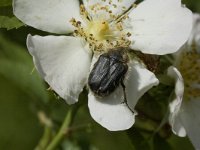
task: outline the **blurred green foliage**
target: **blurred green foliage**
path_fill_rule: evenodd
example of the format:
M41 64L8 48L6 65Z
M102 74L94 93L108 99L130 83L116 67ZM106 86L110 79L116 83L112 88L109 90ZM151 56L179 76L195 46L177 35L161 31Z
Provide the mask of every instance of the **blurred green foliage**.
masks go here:
M0 22L0 28L7 28L9 30L14 28L18 28L22 26L23 26L23 22L22 24L18 19L15 18L17 17L10 17L4 16L0 16L0 20L1 24Z
M12 0L1 0L0 2L0 6L8 6L12 5Z
M36 71L32 72L34 67L31 56L27 53L25 41L28 33L44 35L49 34L29 27L25 27L20 21L15 18L12 12L12 0L0 0L0 28L6 28L4 29L0 29L0 150L31 150L35 148L42 136L45 124L41 122L41 118L38 117L38 113L42 112L54 123L49 133L50 139L59 128L67 112L69 107L62 99L58 99L56 95L51 91L47 91L48 87L38 75ZM139 114L136 120L136 124L130 130L118 132L110 132L103 128L91 119L88 111L87 104L86 91L84 91L80 97L80 107L75 118L74 118L69 137L66 137L58 147L58 149L69 150L125 150L171 150L192 150L193 148L190 142L187 138L180 138L172 134L168 125L164 125L159 131L155 132L158 128L167 111L167 101L163 99L169 95L171 90L168 86L161 84L144 95L138 104L137 107ZM200 1L196 0L183 0L184 3L195 12L200 12ZM163 66L167 67L167 63L162 60ZM160 90L165 92L163 93L156 92Z

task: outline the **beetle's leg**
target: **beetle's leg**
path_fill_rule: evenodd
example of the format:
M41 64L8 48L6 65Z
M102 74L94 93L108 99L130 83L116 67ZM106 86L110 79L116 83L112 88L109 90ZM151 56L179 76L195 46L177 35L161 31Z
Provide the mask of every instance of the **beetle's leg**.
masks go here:
M123 80L121 80L121 85L123 89L124 101L121 103L125 103L130 111L133 113L135 113L129 106L127 101L126 92L126 88L124 84Z
M125 100L121 103L126 103L127 104L126 92L126 88L124 84L123 80L121 80L121 85L123 89L124 99Z

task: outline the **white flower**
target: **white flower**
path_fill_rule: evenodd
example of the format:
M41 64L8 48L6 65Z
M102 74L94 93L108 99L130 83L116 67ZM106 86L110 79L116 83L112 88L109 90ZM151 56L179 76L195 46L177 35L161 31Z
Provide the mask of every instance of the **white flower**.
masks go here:
M200 141L199 143L200 135L200 115L199 117L200 111L200 73L199 75L200 67L200 45L198 45L200 41L200 15L194 14L194 21L193 30L189 39L187 43L180 51L177 55L175 66L180 70L180 72L174 67L170 67L168 70L168 74L176 80L175 85L175 98L170 104L170 116L169 120L172 127L174 133L182 137L187 135L193 144L196 150L200 150Z
M28 35L27 42L28 49L32 56L37 69L41 75L45 80L61 97L65 99L68 104L72 104L78 101L78 97L83 88L87 83L88 75L99 55L114 47L131 47L132 49L141 51L145 53L161 55L177 51L187 40L192 26L191 11L181 5L181 0L146 0L139 4L135 9L134 0L83 0L83 5L79 5L79 0L13 0L14 14L26 24L41 30L59 34L74 33L74 36L34 36ZM136 114L131 111L124 102L122 88L121 86L110 95L100 100L89 90L88 102L91 116L101 125L110 130L122 130L130 128L134 123L134 117ZM132 60L128 63L129 69L125 81L127 100L128 105L134 112L134 107L141 96L153 86L158 84L158 80L153 73L146 69L147 68L136 60Z

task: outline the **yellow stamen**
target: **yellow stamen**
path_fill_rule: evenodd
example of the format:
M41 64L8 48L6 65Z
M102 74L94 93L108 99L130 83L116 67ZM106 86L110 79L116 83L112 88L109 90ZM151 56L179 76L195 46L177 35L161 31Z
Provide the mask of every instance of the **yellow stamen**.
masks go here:
M193 45L193 49L192 50L183 52L181 56L180 65L179 63L180 67L179 68L184 80L185 88L185 93L184 95L188 100L191 99L195 98L200 97L200 77L199 73L200 69L200 54L197 52L196 47L197 46ZM194 85L198 85L199 86L194 86Z
M109 24L105 21L93 21L89 22L89 23L85 31L86 33L90 35L90 34L94 36L93 37L97 40L107 40L111 37L107 37L106 35L112 35L110 30L109 28Z

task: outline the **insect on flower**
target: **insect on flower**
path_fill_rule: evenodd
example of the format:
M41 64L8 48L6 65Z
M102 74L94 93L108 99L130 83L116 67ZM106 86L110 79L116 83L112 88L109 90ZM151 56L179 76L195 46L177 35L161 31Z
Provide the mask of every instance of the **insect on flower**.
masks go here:
M154 69L147 59L148 66L136 59L132 58L130 51L134 49L146 54L162 55L172 53L178 50L187 41L192 26L191 11L182 5L180 0L146 0L136 5L134 4L135 0L82 0L82 4L77 0L48 0L50 1L42 0L13 0L13 11L16 17L26 24L35 28L52 33L60 34L62 35L47 35L49 36L28 35L27 40L27 46L30 53L33 57L33 60L37 70L44 79L59 96L66 100L69 105L78 102L79 95L87 83L91 89L88 92L88 105L90 113L93 119L104 127L111 131L124 130L129 128L134 124L136 113L133 113L135 105L142 95L151 88L159 83L154 73L148 67ZM123 103L126 98L128 103Z
M89 77L88 84L91 90L97 95L103 97L108 95L114 91L119 85L120 84L124 87L123 80L128 69L128 64L127 66L128 58L127 53L125 52L123 48L114 48L116 49L112 49L108 52L101 55L100 56L98 60L94 65L93 68L90 73Z
M116 88L120 85L122 86L124 94L124 103L126 103L128 107L129 107L127 103L125 89L124 81L123 81L128 70L128 64L127 64L129 60L128 55L127 53L128 49L124 47L117 47L119 48L114 48L109 50L108 52L103 54L99 56L99 58L95 64L94 64L93 68L90 73L88 81L88 84L90 88L95 95L98 96L102 97L102 98L109 95L110 94L115 91ZM132 111L130 108L129 109Z

